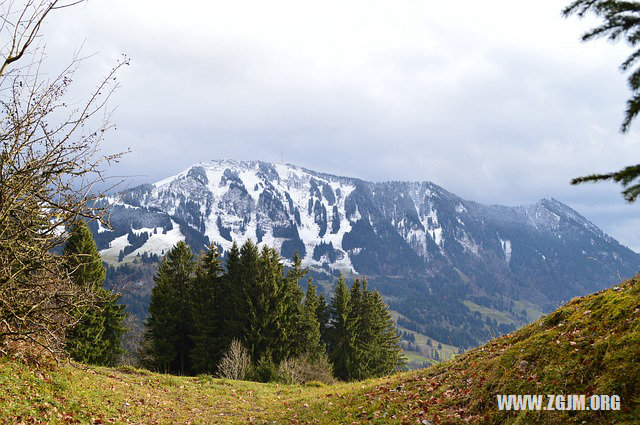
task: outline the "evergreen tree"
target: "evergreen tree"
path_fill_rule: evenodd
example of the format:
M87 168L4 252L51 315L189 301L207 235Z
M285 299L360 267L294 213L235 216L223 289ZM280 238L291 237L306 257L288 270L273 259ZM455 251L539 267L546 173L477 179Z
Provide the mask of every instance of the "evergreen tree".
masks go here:
M630 56L623 62L620 68L624 72L630 72L628 79L628 85L631 91L631 96L627 101L627 107L620 131L626 134L629 130L632 122L640 113L640 68L637 63L640 56L640 39L639 35L640 27L640 5L634 1L592 0L573 0L563 11L564 16L576 15L581 18L589 14L603 20L595 27L583 34L582 40L586 41L606 37L613 42L623 39L634 49ZM571 184L577 184L609 180L621 184L624 189L622 193L627 202L635 202L640 195L640 164L634 164L613 172L593 174L572 179Z
M148 319L145 323L145 329L143 349L141 353L141 360L144 365L152 369L164 372L186 374L190 372L189 352L193 347L193 343L190 337L192 333L192 322L190 297L194 270L193 255L184 241L180 241L167 253L159 267L154 280L156 284L152 290Z
M294 254L293 266L288 271L285 279L284 314L285 337L287 340L288 350L284 357L296 357L309 351L309 333L313 324L309 322L310 318L307 315L303 303L304 294L300 286L300 280L307 274L307 270L302 268L302 264L301 259L297 251Z
M307 290L304 302L302 318L300 322L301 326L302 342L304 348L304 352L308 353L311 359L316 359L320 356L325 353L321 340L320 324L317 318L317 312L319 304L319 298L311 278L309 278L308 283Z
M330 359L333 363L334 375L339 378L345 380L351 379L349 367L355 341L354 327L349 321L350 310L351 306L350 299L350 293L343 276L340 275L331 303L331 318L332 324L330 342Z
M287 303L289 299L287 292L287 282L284 276L284 268L277 252L273 249L265 246L258 259L258 272L254 281L246 281L249 305L249 314L246 329L246 340L253 359L259 359L267 363L271 361L276 364L290 355L292 334L287 332L292 328L287 322Z
M106 276L106 271L104 267L95 242L87 225L84 221L78 221L72 228L71 233L63 252L69 272L74 282L84 290L91 293L94 300L94 305L80 309L75 313L79 322L66 334L66 348L70 355L76 360L86 363L111 366L115 365L122 351L121 346L121 339L125 331L123 323L125 317L124 306L116 305L119 296L101 287Z
M363 280L362 305L360 324L358 331L358 360L357 379L363 379L380 376L394 372L404 364L404 360L399 343L400 339L396 326L386 304L378 292L368 290L366 280Z
M356 278L353 283L350 289L348 322L351 332L352 346L347 356L346 367L348 371L349 379L364 379L367 375L367 362L369 361L365 347L369 336L366 327L368 323L363 323L365 310L364 297L366 293L366 287L362 287L359 278Z
M196 270L192 291L191 300L193 323L192 335L193 345L191 356L193 370L197 372L214 374L217 370L218 364L226 347L223 343L221 334L223 321L220 315L219 302L221 298L220 289L222 269L217 248L212 243L209 250L199 258Z
M115 294L101 287L98 291L98 309L101 315L104 319L103 324L102 340L106 342L107 349L103 352L101 357L94 363L105 366L116 366L123 352L122 345L122 339L127 330L123 323L127 315L125 311L125 306L117 304L121 296L120 294Z
M330 335L330 309L326 302L325 297L321 293L318 297L318 303L316 311L316 317L319 323L320 329L321 340L324 350L328 352Z
M106 270L102 264L101 258L98 252L97 246L87 225L84 221L78 221L72 228L70 236L67 241L63 252L68 269L75 283L89 290L94 290L101 287L106 275Z
M215 307L219 318L222 324L221 339L221 343L224 353L229 348L231 343L234 339L239 341L243 340L243 326L244 320L248 312L248 306L246 302L245 292L242 281L240 258L240 250L236 242L233 242L232 248L228 252L225 265L226 272L220 281L220 288L218 300Z
M260 295L257 283L259 268L259 252L257 247L250 238L241 246L237 271L239 276L231 276L238 286L237 291L239 304L237 306L240 310L237 315L239 338L249 350L251 357L254 361L258 361L259 356L256 356L256 351L248 339L251 332L258 332L258 329L251 329L257 326L258 318L254 317L259 307L256 307Z
M342 275L340 276L331 305L330 351L330 357L333 362L335 375L344 380L364 379L379 376L390 373L402 366L404 361L401 355L400 340L397 330L387 306L378 292L368 290L366 278L361 282L356 278L349 291Z

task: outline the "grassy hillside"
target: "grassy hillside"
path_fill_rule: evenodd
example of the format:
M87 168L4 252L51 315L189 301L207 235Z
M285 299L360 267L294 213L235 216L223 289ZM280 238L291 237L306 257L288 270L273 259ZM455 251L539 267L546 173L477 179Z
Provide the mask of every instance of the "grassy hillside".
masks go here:
M589 296L575 299L553 313L518 331L494 340L455 359L421 371L400 374L379 382L371 382L355 392L336 399L331 406L327 400L316 401L302 411L301 419L332 418L342 421L353 419L359 422L400 423L420 423L423 419L435 423L588 423L640 423L640 278L636 277L617 287ZM545 411L509 413L498 411L496 399L497 394L615 394L621 397L621 410L617 412L551 412Z
M604 423L640 423L640 278L635 278L617 287L573 301L521 330L497 339L452 360L424 370L402 373L391 377L349 384L293 386L219 380L208 377L180 378L130 369L82 368L66 365L53 369L36 369L7 358L0 361L0 423L124 423L300 423L515 423ZM509 413L497 411L496 394L618 394L621 398L621 410L613 412L582 411L578 412L542 411Z

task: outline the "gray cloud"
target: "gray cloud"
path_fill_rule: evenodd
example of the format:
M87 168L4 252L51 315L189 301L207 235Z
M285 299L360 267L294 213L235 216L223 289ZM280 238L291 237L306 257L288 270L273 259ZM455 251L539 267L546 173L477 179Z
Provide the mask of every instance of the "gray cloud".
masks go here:
M637 207L625 205L614 185L570 187L570 178L590 172L614 170L635 160L640 152L636 131L624 137L617 133L628 91L617 67L626 53L625 47L600 42L581 44L578 37L588 24L560 18L561 3L549 0L536 2L525 11L505 0L448 2L384 1L325 2L273 1L202 2L136 1L113 0L109 2L90 1L85 7L63 12L49 21L45 30L52 66L63 63L70 50L86 38L84 51L99 53L85 63L77 89L91 88L123 52L131 56L132 66L121 74L122 87L115 97L117 130L111 134L107 148L115 151L130 147L133 152L111 171L115 174L131 176L129 184L155 181L180 171L198 160L223 157L279 161L283 151L286 161L317 170L375 180L431 180L464 197L488 203L518 204L552 196L569 204L625 244L640 250Z

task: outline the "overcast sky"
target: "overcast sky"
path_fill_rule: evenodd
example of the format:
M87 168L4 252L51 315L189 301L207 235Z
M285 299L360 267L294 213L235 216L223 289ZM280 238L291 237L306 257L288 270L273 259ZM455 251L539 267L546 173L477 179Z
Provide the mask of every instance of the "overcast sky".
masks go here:
M315 170L371 180L430 180L465 198L485 203L516 205L551 196L571 206L627 246L640 252L640 205L626 205L613 183L576 187L568 185L571 178L593 172L612 171L639 160L640 146L638 122L627 136L618 134L628 90L618 67L629 51L625 45L614 46L605 41L581 43L579 38L590 22L562 18L561 9L568 1L459 0L455 2L407 0L231 1L90 0L86 5L61 11L49 19L43 33L51 64L64 63L84 40L84 53L97 53L84 64L75 88L88 91L123 53L129 56L132 64L120 74L121 87L113 99L115 129L105 144L106 151L133 150L111 173L128 176L129 185L160 180L202 160L219 158L281 160Z

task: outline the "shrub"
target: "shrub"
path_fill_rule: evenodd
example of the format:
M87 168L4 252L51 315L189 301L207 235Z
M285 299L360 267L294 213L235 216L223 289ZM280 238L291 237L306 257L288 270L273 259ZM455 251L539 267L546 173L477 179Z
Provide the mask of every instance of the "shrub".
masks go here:
M248 373L251 365L250 356L248 350L243 346L239 340L235 339L231 342L228 350L223 356L218 367L218 377L236 380L244 380Z
M255 367L252 374L251 379L255 381L264 383L282 381L282 379L279 374L278 369L273 361L270 356L264 355Z
M293 384L307 384L312 382L328 384L333 383L335 380L332 374L332 367L326 355L318 356L313 356L305 354L298 357L286 359L279 364L277 372L281 380L286 383Z

